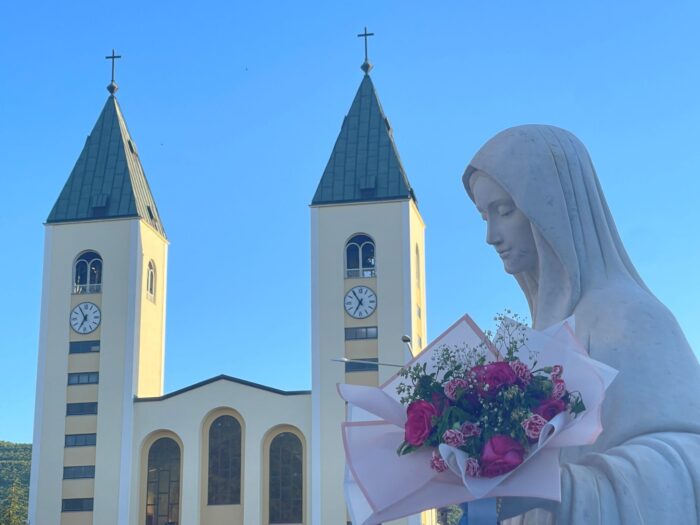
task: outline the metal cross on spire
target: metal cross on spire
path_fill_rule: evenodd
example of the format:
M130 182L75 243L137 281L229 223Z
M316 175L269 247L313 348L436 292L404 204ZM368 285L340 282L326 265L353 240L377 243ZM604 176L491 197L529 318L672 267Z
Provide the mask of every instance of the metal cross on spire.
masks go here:
M113 95L118 89L118 87L114 80L115 68L115 60L123 57L120 55L115 55L115 51L113 48L111 56L107 56L104 58L112 60L111 68L112 66L111 73L111 81L107 88L109 92Z
M368 37L374 36L374 33L367 33L367 27L364 28L364 33L356 35L359 37L364 37L365 57L364 63L361 66L361 68L367 75L373 66L369 63L368 58Z

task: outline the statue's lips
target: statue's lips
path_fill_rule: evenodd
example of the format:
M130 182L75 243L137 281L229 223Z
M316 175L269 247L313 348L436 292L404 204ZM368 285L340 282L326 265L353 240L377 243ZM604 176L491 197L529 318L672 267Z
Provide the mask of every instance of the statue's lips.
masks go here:
M512 249L505 249L507 250L499 251L498 254L502 259L507 257L510 254L511 250Z

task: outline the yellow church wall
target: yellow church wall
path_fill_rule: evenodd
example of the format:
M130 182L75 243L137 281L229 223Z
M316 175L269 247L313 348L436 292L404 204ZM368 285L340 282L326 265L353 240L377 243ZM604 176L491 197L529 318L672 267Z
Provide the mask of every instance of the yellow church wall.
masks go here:
M361 372L354 372L345 374L345 382L349 384L357 385L372 386L378 386L378 372L374 371L363 371Z
M413 245L410 252L412 272L412 295L411 300L413 321L412 323L413 331L410 335L413 343L412 347L415 354L422 349L420 344L421 340L423 348L428 344L426 300L425 267L425 224L415 204L412 200L409 204L409 218L410 234ZM420 307L420 315L417 314Z
M182 464L181 494L198 495L181 500L181 522L202 525L220 525L219 517L222 513L234 519L242 514L241 525L262 525L263 499L261 463L264 450L264 438L271 429L279 425L287 425L297 428L305 436L310 436L310 398L309 394L295 395L283 395L224 379L220 379L172 396L153 400L140 400L134 403L134 428L132 466L131 500L138 503L133 505L129 518L130 523L138 523L145 510L145 461L151 441L149 437L165 430L177 437L183 447ZM229 410L238 415L242 424L243 433L242 470L245 474L242 478L240 509L221 509L207 508L205 486L208 464L204 455L206 427L217 413L224 413ZM307 453L304 467L307 473L310 467ZM310 489L307 481L304 488L306 496Z
M91 415L87 415L85 416L70 416L65 418L65 434L75 434L96 433L97 427L97 416Z
M370 357L377 357L378 354L377 339L366 339L364 340L360 340L346 341L345 352L346 357L353 359L360 359Z
M137 363L137 374L136 395L140 397L157 396L162 395L163 391L165 313L167 272L167 256L168 244L156 230L142 220L140 224L141 245L142 255L139 263L141 267L141 277L138 287L138 292L140 296L140 310L139 342L140 350ZM155 266L155 293L152 298L147 292L147 279L148 265L151 260Z
M60 514L60 525L93 525L93 512L65 512Z
M89 498L93 496L94 488L93 479L71 479L62 481L63 498L71 499L74 498Z
M89 353L84 354L73 354L69 356L68 373L98 371L99 369L99 353Z
M68 386L67 391L67 403L85 402L93 402L97 401L98 385L77 385L75 386ZM69 416L72 417L85 417L83 416Z
M125 454L130 457L132 417L133 378L140 341L138 330L141 298L136 292L140 287L142 270L139 265L144 244L156 244L149 234L142 232L140 219L132 218L46 225L45 256L36 404L35 430L30 493L38 495L30 504L30 512L35 522L44 525L56 525L66 520L55 510L61 508L62 483L55 473L63 471L64 433L97 433L97 445L95 451L96 477L94 481L94 511L107 518L103 525L118 524L120 501L118 497L120 478L125 472L120 458ZM72 294L73 268L77 256L87 250L95 250L103 259L102 294ZM102 317L100 327L91 334L75 334L67 322L71 308L84 300L100 305ZM98 416L66 416L66 402L98 401ZM66 386L69 372L100 371L99 386ZM69 341L99 340L102 345L98 354L68 354ZM81 516L92 513L62 513ZM160 265L164 276L165 261Z
M70 466L93 465L95 464L96 452L96 446L83 446L81 447L66 447L64 450L64 466Z
M313 491L319 497L312 505L320 523L338 523L344 520L345 505L343 493L344 456L340 428L345 413L344 404L336 393L336 383L345 381L363 384L375 384L386 381L398 369L380 366L378 372L358 372L345 374L343 364L330 361L344 348L346 357L359 358L367 356L357 355L371 347L344 341L344 327L378 326L378 339L374 341L373 355L381 362L403 364L410 356L400 337L405 334L414 337L422 330L415 330L416 322L412 298L413 261L411 255L417 241L423 251L422 222L413 201L389 201L381 202L341 204L311 207L312 280L312 378L313 386L312 417L314 424L312 452L315 468L312 481ZM356 233L368 234L375 242L376 278L345 279L345 243ZM377 293L377 310L366 319L357 320L344 313L343 302L344 293L355 285L367 285ZM408 520L397 520L397 524L406 524Z

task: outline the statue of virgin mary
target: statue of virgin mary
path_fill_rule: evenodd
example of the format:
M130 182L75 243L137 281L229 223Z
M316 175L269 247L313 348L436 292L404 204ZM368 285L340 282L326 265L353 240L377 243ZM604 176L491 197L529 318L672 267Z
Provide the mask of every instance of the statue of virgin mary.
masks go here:
M587 348L590 356L619 370L619 375L608 390L602 411L603 432L592 446L563 449L561 459L562 503L528 499L504 499L501 514L508 524L612 525L671 524L700 525L700 366L674 316L644 284L623 247L590 158L583 144L573 134L553 126L527 125L508 129L496 135L477 152L463 176L464 187L487 223L487 240L500 254L506 271L515 276L529 303L534 328L543 329L574 314L577 336Z

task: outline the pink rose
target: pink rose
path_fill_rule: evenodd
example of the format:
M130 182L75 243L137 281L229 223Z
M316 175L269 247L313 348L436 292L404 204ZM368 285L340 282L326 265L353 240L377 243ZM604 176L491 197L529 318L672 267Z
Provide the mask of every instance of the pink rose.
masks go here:
M551 398L554 399L561 399L565 395L566 391L566 386L564 381L560 379L553 379L553 388Z
M531 440L538 440L543 427L547 424L547 420L545 420L540 414L535 414L530 417L521 423L522 426L525 431L527 437Z
M480 477L481 473L481 468L478 460L474 458L469 457L466 462L465 471L468 476L473 477Z
M554 380L556 377L556 379L560 378L563 374L563 366L561 365L554 365L552 368L551 376Z
M431 464L430 465L432 469L438 472L443 472L447 470L448 466L446 463L437 451L433 451L432 454Z
M419 400L411 403L407 409L407 420L405 424L405 441L411 445L420 447L429 436L433 427L432 418L437 415L437 410L435 406L427 401Z
M553 399L551 398L544 401L537 407L532 411L536 414L541 416L548 421L561 412L565 410L566 406L564 402L560 399Z
M455 447L459 447L464 445L465 441L464 436L461 431L453 429L448 429L443 433L442 437L442 441L446 444Z
M468 389L469 385L465 379L458 378L449 381L443 386L445 393L446 397L455 402L458 398L460 393Z
M481 433L481 428L476 424L471 422L467 422L462 425L461 430L462 435L466 438L475 436L479 436Z
M508 436L502 435L495 435L485 444L481 458L481 475L484 477L495 477L509 472L517 467L523 462L523 458L525 451L521 444Z
M482 397L493 398L504 387L514 384L518 379L515 373L508 363L503 361L499 362L495 362L485 365L474 366L471 371L477 382L477 388Z
M532 378L532 374L528 366L524 363L518 360L509 362L510 367L515 373L518 379L525 385L529 384Z

